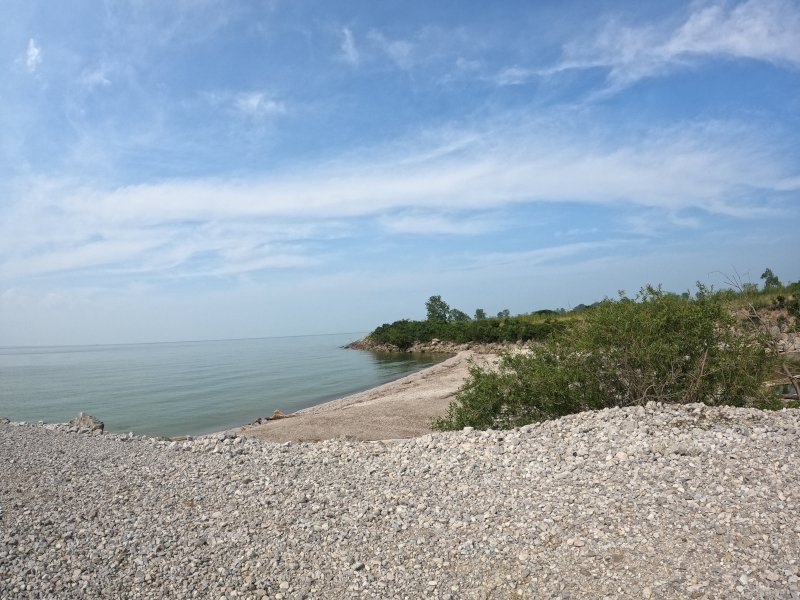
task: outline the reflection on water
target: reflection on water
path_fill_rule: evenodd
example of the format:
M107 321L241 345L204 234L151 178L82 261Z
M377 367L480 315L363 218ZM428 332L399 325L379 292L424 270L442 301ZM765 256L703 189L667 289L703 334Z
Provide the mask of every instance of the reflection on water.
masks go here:
M399 368L406 368L409 366L423 367L434 363L439 362L452 355L444 353L392 353L384 352L362 351L370 354L375 361L378 368L386 368L390 370L395 370Z
M104 346L29 348L0 348L0 415L16 420L62 422L83 411L93 414L105 422L108 430L167 436L205 433L253 421L278 409L286 413L382 384L444 359L444 355L381 354L341 348L361 334L341 334L323 336Z

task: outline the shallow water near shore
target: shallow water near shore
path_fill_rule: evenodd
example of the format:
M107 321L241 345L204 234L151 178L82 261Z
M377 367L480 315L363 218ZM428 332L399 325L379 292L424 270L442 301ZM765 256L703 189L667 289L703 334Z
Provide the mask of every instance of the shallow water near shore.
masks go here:
M241 425L272 414L275 409L288 413L391 381L442 360L442 355L388 355L341 348L363 334L362 333L235 340L94 346L0 348L0 415L18 421L65 422L83 410L103 420L108 431L164 436L197 435Z

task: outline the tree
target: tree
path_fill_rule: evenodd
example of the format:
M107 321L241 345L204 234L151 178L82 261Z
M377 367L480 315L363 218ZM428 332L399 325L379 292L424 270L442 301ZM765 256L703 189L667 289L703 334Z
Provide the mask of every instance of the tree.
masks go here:
M507 308L497 313L497 317L500 318L506 318L510 317L510 312Z
M779 279L770 268L766 268L760 277L760 278L764 280L764 289L767 290L783 287Z
M616 300L605 300L585 312L585 318L573 320L570 329L547 338L525 353L505 353L496 369L471 368L469 377L450 405L447 416L434 424L436 428L446 430L470 426L480 428L510 428L586 410L597 410L614 406L642 405L650 401L677 403L703 402L710 405L753 406L767 399L769 393L764 384L775 365L775 357L764 344L765 335L735 328L736 319L717 295L700 286L694 298L687 299L647 285L634 299L623 296Z
M449 321L451 309L447 303L442 300L441 296L437 295L435 296L431 296L425 304L427 312L427 320L432 321L445 323Z
M480 308L477 308L475 312L474 319L477 320L482 320L487 318L487 315L484 309Z
M452 322L466 322L471 321L471 318L464 312L458 309L451 309L449 315L449 320Z

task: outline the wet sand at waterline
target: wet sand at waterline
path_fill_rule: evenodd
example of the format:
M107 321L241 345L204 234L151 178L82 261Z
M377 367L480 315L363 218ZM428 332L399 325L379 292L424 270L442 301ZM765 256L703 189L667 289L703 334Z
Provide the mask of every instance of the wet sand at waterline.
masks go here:
M464 351L434 366L371 389L299 411L283 418L243 426L234 430L239 434L276 442L318 440L346 437L361 440L381 440L413 437L430 433L432 421L445 415L455 394L467 378L470 362L485 366L496 362L496 355Z

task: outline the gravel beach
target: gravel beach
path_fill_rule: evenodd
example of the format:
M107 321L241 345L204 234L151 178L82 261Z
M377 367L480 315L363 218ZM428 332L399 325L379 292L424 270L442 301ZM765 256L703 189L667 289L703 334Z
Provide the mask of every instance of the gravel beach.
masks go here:
M507 432L464 431L389 442L330 441L280 444L226 434L200 440L175 442L125 436L69 433L65 426L0 424L0 598L800 598L800 463L800 410L767 411L650 404L645 407L587 413Z
M468 376L469 366L473 364L484 367L496 364L498 354L486 354L466 349L440 363L377 387L295 412L289 418L273 420L243 426L234 430L238 434L275 442L296 441L311 441L344 437L360 440L383 440L421 436L432 432L432 424L434 420L447 414L449 404Z

